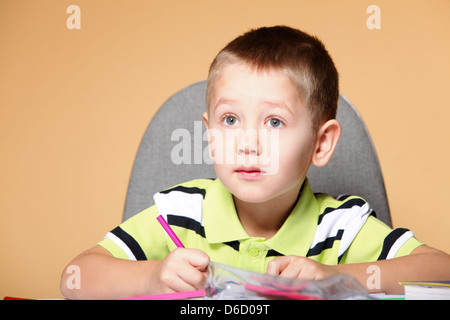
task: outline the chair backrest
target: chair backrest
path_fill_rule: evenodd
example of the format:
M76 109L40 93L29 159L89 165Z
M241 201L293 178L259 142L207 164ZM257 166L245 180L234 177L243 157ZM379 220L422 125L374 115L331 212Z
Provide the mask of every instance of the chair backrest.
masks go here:
M137 153L129 184L123 217L123 221L154 204L153 199L154 193L183 182L198 178L215 178L216 174L207 150L207 140L204 134L205 128L201 117L206 108L205 96L206 88L206 81L201 81L185 88L175 94L165 102L152 119L144 135ZM342 127L342 135L331 161L324 167L318 168L311 166L308 175L313 191L334 195L351 194L360 196L367 200L375 211L378 218L390 226L391 221L388 203L383 178L376 152L364 123L356 110L344 96L339 96L337 118Z

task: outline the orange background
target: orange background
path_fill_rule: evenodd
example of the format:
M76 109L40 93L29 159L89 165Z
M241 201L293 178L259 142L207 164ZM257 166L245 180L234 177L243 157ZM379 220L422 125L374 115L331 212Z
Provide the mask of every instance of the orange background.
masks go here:
M421 241L450 253L449 229L450 153L448 148L450 109L449 81L450 67L450 2L446 0L415 1L409 0L384 1L344 0L294 1L256 0L203 1L93 0L0 0L0 297L6 295L37 298L59 298L59 276L64 266L77 254L102 239L106 232L120 223L130 174L137 149L146 127L159 106L172 94L191 83L205 79L209 65L215 55L228 41L250 28L267 25L284 24L299 28L316 35L326 43L341 75L341 90L358 108L369 129L378 152L385 179L394 225L410 228ZM375 3L381 8L381 30L368 30L366 7ZM68 30L66 9L73 3L81 8L81 30Z

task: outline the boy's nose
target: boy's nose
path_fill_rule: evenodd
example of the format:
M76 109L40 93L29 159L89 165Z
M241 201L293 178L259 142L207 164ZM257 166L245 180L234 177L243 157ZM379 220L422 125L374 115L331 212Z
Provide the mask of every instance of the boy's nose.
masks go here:
M252 154L259 155L261 152L261 147L259 143L259 138L257 130L252 129L248 129L239 134L237 138L238 139L237 144L237 153Z

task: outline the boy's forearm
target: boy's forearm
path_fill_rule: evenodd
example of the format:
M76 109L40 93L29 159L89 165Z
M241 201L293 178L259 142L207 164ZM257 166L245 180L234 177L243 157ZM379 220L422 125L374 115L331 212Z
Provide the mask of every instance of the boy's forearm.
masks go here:
M340 273L347 273L352 275L371 293L383 292L389 294L404 293L404 287L398 283L401 281L429 281L450 280L450 256L440 251L424 246L420 246L410 255L393 259L366 263L345 264L336 266Z
M60 286L61 293L68 299L115 299L148 294L145 279L147 279L153 265L156 261L132 261L114 258L106 250L101 247L97 246L85 252L73 260L63 272L61 279ZM75 272L79 272L78 276L68 270L69 266L75 266ZM73 281L75 276L79 277L74 281L79 281L78 285L74 285Z

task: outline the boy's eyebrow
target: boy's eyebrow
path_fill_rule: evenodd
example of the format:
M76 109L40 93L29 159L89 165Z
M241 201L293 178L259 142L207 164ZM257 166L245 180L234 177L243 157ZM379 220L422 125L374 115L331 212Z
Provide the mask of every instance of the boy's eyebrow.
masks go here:
M277 107L285 110L293 116L294 116L294 114L291 109L287 106L287 104L282 101L277 101L263 100L262 99L261 104L266 105L270 107L276 108ZM216 104L215 107L216 108L220 105L225 104L233 106L233 105L237 103L237 100L222 98L220 98Z
M295 116L292 110L288 106L287 104L282 101L275 101L263 100L262 103L263 104L267 105L271 107L277 107L286 110L290 115L294 117Z
M224 104L233 105L237 103L237 100L228 99L222 98L220 98L217 102L215 106L216 108L220 105Z

